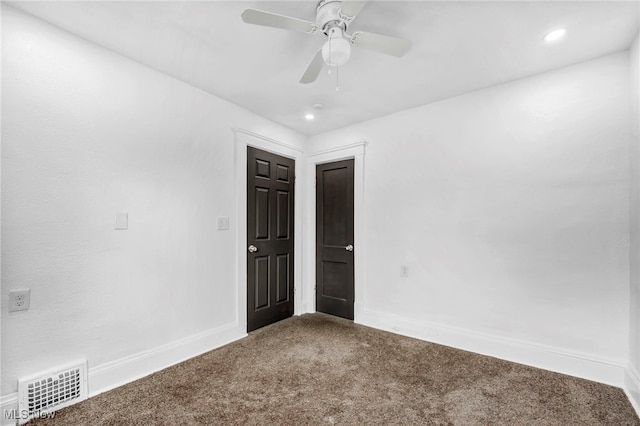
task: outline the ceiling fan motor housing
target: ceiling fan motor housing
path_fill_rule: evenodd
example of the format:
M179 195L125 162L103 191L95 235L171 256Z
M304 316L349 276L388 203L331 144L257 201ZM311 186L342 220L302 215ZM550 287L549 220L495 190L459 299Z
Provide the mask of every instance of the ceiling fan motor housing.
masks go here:
M343 32L347 30L347 24L342 18L341 20L340 12L342 5L342 1L338 0L321 0L318 4L316 12L316 23L321 30L328 36L331 29L337 26L341 28Z

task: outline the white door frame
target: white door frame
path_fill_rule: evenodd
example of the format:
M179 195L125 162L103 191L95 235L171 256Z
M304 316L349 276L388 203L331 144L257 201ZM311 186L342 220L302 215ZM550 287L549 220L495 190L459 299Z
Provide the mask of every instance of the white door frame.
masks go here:
M316 272L316 194L315 182L316 165L331 162L349 159L354 159L354 273L354 322L359 322L364 305L365 267L365 237L364 233L365 227L364 202L364 165L366 141L363 141L339 147L312 153L307 156L307 173L306 184L307 203L304 240L305 244L305 262L304 266L306 282L303 297L303 302L308 308L308 312L316 312L315 294Z
M236 229L236 291L237 297L236 324L246 332L247 326L247 229L247 201L247 147L250 146L296 160L295 167L296 183L294 190L294 314L298 315L303 312L301 296L302 270L302 241L303 237L302 210L304 199L299 177L304 175L305 162L301 148L274 140L258 134L239 128L233 128L235 143L235 200L237 224Z

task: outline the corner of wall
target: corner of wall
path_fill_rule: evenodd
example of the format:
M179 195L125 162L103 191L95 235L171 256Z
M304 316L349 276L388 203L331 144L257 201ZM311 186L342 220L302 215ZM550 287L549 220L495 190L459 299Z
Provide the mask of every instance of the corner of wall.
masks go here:
M624 380L624 391L627 395L631 404L640 417L640 374L631 364L625 369Z
M625 369L624 388L625 392L627 395L638 416L640 416L640 372L639 374L631 364Z
M640 31L636 36L629 49L630 63L630 101L629 105L630 127L629 155L630 159L630 217L629 266L630 270L629 293L630 312L629 319L629 364L625 372L625 390L633 406L640 416L640 375L638 371L640 367L640 255L640 120L639 116L640 102Z

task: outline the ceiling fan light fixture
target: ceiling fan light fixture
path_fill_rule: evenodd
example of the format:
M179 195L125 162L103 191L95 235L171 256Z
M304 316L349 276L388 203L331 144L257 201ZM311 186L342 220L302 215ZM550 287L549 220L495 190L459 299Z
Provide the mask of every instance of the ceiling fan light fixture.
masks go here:
M326 64L330 66L335 66L337 67L346 64L350 57L351 49L351 44L346 39L342 37L342 31L337 28L333 28L329 34L329 38L322 47L322 56Z

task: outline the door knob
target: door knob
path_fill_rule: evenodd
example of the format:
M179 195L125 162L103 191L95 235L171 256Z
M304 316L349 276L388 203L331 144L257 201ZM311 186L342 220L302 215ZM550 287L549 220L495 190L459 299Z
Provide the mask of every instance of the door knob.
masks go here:
M350 244L346 246L345 249L346 250L350 252L353 252L354 248L354 246Z
M258 251L258 248L257 247L253 245L249 245L248 250L250 253L254 253Z

